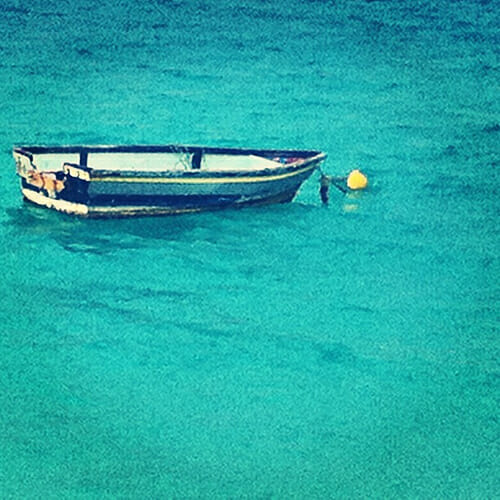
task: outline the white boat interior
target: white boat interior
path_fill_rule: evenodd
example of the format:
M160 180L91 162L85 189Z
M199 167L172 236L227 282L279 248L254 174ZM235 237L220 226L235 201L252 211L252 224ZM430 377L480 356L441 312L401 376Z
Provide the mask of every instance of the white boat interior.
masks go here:
M46 154L36 154L32 155L32 163L37 170L44 171L58 171L63 169L63 163L73 163L78 164L80 156L78 153L48 153Z
M87 160L87 166L95 170L132 171L180 171L192 169L194 153L144 152L89 152ZM243 171L279 168L283 165L278 160L271 160L260 156L249 154L239 155L206 153L201 156L200 169L207 171ZM32 162L39 171L55 171L62 170L64 164L69 163L79 165L80 155L76 153L44 153L42 154L34 154Z

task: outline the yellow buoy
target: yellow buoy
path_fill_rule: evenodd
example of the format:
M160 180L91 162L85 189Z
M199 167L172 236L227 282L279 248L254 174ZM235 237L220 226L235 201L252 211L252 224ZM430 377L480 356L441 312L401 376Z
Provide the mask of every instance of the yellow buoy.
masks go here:
M351 171L347 178L347 186L352 190L361 190L366 188L368 184L368 179L360 170L356 169Z

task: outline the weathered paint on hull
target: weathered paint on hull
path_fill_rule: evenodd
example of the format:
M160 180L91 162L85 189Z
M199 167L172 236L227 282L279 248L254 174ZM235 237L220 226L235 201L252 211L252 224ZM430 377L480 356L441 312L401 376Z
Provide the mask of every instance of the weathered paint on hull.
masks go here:
M83 204L60 199L54 199L47 196L40 191L38 191L24 187L22 187L21 190L24 198L29 201L37 205L56 210L64 213L84 216L88 215L89 209L87 205Z

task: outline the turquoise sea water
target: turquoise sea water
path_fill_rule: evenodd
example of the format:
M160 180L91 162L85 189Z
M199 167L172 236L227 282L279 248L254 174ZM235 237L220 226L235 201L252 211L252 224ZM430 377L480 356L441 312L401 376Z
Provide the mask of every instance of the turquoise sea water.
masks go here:
M499 234L499 11L496 2L464 0L445 2L222 1L80 2L2 0L0 22L0 265L0 498L499 498ZM117 220L82 220L27 205L22 201L10 154L13 143L173 143L231 146L322 149L330 155L324 169L337 176L359 166L369 175L371 190L355 196L332 192L328 208L319 202L317 175L308 181L292 204L164 218Z

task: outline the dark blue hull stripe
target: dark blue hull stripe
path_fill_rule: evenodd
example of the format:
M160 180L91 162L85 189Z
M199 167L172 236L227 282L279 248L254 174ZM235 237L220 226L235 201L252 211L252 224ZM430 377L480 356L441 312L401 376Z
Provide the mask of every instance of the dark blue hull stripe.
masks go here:
M88 203L89 207L118 207L122 206L161 207L167 207L176 209L191 208L201 209L226 206L231 205L257 203L264 202L268 199L280 198L291 200L297 191L295 189L291 192L281 193L266 197L261 196L250 198L239 195L226 195L220 196L216 195L154 196L128 195L106 195L93 197L89 199Z

